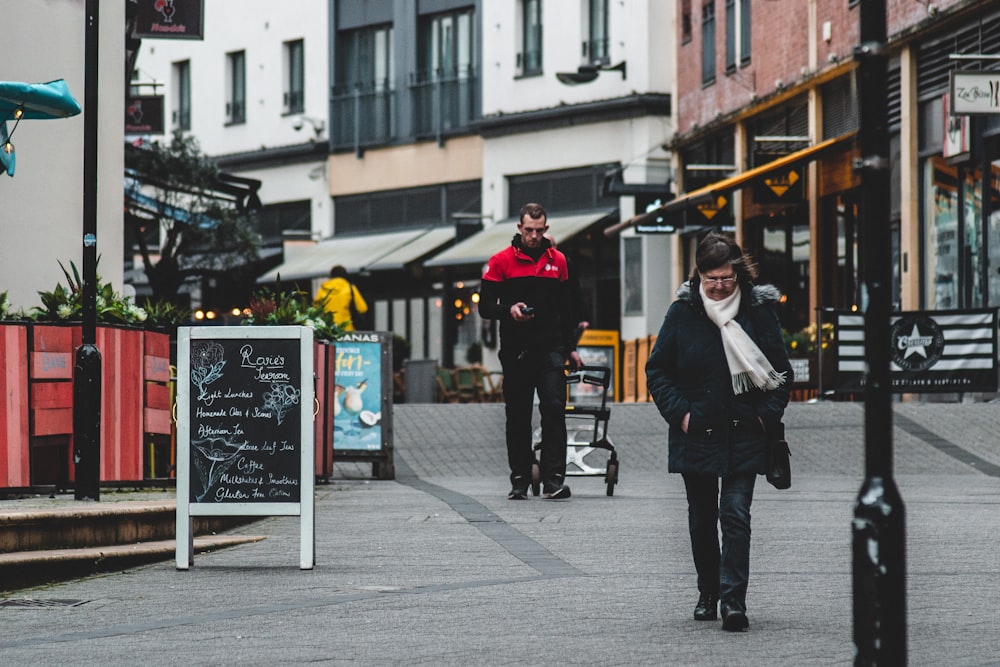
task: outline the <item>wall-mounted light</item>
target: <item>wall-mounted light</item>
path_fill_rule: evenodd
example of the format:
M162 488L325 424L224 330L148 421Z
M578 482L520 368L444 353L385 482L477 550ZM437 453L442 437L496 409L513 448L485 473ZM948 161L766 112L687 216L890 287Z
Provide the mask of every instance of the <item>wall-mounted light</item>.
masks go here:
M312 126L317 139L325 129L325 120L305 115L298 115L292 124L293 129L297 131L301 131L307 123Z
M557 72L556 76L559 81L566 85L576 85L590 82L595 80L598 76L600 72L609 71L621 71L622 79L626 80L626 61L623 61L614 66L602 65L581 65L576 72Z

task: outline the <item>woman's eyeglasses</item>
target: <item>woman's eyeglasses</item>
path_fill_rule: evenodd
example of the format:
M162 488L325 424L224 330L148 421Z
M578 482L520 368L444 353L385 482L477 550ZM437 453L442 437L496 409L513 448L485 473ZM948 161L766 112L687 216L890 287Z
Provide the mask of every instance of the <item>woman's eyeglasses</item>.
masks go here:
M734 275L726 277L702 277L701 282L706 285L713 285L717 287L727 287L731 286L737 282L737 277Z

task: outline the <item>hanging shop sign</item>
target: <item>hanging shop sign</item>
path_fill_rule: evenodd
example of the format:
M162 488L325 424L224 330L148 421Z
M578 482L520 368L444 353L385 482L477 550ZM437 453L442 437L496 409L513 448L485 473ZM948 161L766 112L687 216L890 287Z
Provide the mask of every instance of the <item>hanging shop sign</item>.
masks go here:
M124 130L124 134L159 135L164 134L164 97L160 95L137 95L128 97L126 106Z
M792 203L802 201L804 192L803 185L804 179L800 168L787 168L772 171L758 181L754 188L754 201L759 204Z
M730 209L728 196L720 194L707 201L701 202L695 205L695 208L704 220L717 223L721 220L728 218Z
M137 8L135 35L140 38L204 39L204 7L203 0L136 0Z
M950 71L950 92L951 106L950 113L955 114L1000 114L1000 71Z
M944 124L942 153L944 158L967 158L970 152L971 146L969 128L969 115L956 115L951 112L950 93L946 93L942 96L943 110L943 120Z

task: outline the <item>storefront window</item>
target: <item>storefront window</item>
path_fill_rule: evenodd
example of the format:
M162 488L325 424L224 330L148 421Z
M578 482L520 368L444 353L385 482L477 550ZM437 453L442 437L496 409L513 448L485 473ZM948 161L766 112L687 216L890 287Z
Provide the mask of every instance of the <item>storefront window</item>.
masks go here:
M958 192L957 167L949 166L941 156L925 161L925 184L927 220L927 242L928 262L931 270L927 272L928 309L952 309L959 308L958 278L960 240L958 234Z
M982 232L980 221L982 217L982 205L981 176L980 169L965 172L963 194L964 216L963 223L965 234L965 252L968 259L966 264L967 274L966 279L968 287L966 293L969 297L966 301L969 307L982 307L982 267L983 255Z
M1000 195L1000 160L993 160L991 167L991 185L990 189L991 200L988 232L989 236L989 306L1000 306Z

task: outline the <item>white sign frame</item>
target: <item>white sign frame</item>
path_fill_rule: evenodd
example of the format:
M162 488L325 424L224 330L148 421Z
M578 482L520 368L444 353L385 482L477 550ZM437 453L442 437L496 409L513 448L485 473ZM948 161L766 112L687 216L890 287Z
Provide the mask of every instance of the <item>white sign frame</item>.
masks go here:
M194 541L192 516L300 516L300 569L309 570L315 566L315 545L314 468L315 448L313 422L314 416L314 398L313 333L311 328L299 326L201 326L178 328L178 360L176 405L177 425L176 532L176 569L185 571L193 565ZM191 455L191 369L190 356L192 340L224 340L250 340L273 339L298 340L300 357L300 486L299 502L213 503L190 503L191 479L190 459Z
M973 115L991 115L1000 114L1000 71L962 71L952 70L949 74L949 83L950 113L954 115L968 114Z

